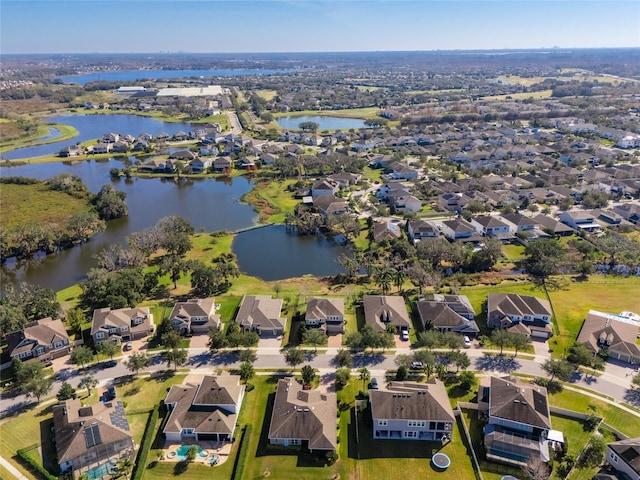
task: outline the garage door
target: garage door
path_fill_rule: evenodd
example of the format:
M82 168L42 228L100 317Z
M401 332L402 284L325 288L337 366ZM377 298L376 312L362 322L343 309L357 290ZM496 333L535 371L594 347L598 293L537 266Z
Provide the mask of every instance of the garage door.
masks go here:
M546 339L548 338L548 333L544 331L536 330L532 330L531 335L532 337Z

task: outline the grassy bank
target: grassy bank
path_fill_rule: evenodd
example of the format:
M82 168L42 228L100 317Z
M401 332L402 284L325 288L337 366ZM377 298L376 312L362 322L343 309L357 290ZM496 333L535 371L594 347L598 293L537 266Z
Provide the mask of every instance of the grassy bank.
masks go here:
M286 212L292 211L295 206L299 203L299 200L294 199L292 193L286 189L296 181L294 180L256 180L253 189L242 197L242 200L252 205L259 214L259 221L262 223L284 223Z
M78 131L72 126L60 124L44 124L39 126L36 132L29 136L0 143L0 153L18 148L42 145L72 139L78 135ZM40 138L49 134L49 128L54 128L62 133L61 135L47 140L37 140Z

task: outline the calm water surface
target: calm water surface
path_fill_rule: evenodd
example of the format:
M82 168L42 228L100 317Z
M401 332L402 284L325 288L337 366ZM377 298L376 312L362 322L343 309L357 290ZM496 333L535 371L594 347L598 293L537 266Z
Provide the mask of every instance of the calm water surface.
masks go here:
M288 116L275 119L279 126L289 130L300 130L299 124L303 122L314 122L320 125L319 126L318 130L344 130L365 128L364 120L353 118L345 118L325 116Z
M77 83L81 85L95 81L126 81L149 80L156 80L182 78L197 77L201 78L214 77L225 77L255 75L269 75L286 72L286 70L270 70L252 69L224 70L140 70L118 71L95 73L73 76L58 77L60 80L66 83Z
M70 139L38 146L20 148L4 152L0 156L6 160L21 159L55 154L65 147L77 143L100 138L106 133L113 132L123 135L130 134L135 137L142 133L148 133L154 136L162 132L172 135L179 131L189 132L192 128L191 124L185 123L165 122L149 117L121 114L91 114L87 115L71 115L50 117L47 121L51 123L57 123L72 126L78 131L78 135Z

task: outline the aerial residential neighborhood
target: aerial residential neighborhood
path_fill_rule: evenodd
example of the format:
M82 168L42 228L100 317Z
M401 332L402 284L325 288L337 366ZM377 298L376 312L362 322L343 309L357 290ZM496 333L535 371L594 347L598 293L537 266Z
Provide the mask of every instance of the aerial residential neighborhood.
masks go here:
M0 478L49 480L264 479L640 480L640 54L634 5L628 2L545 2L449 2L126 2L15 2L3 2L0 145Z

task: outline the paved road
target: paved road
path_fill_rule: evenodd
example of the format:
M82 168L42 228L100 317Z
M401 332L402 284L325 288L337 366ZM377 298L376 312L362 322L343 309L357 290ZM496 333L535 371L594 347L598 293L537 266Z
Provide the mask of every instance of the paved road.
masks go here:
M229 119L231 126L231 131L234 135L238 135L242 133L243 129L238 118L236 113L232 111L227 111L223 113L225 113Z
M576 372L570 382L576 386L587 388L612 398L617 402L623 402L640 407L640 390L631 389L630 380L633 372L632 368L622 369L618 366L615 374L604 372L598 378ZM508 355L502 356L494 355L488 356L480 349L466 350L472 362L471 368L480 372L505 374L512 372L545 377L546 373L540 368L546 357L539 355L532 358L514 358ZM215 369L237 367L239 363L237 353L229 351L219 353L213 356L205 349L189 349L189 357L187 363L181 368L188 368L194 373L212 373ZM56 393L65 379L76 388L83 375L90 374L95 376L102 385L110 384L113 379L130 373L119 360L117 366L109 368L92 367L80 372L71 367L60 370L53 386L52 394ZM354 369L365 367L369 369L372 375L383 380L385 371L396 368L394 355L378 353L359 353L354 356ZM266 369L290 371L291 367L288 366L278 348L261 348L255 366L259 369ZM321 353L308 352L306 361L320 370L322 374L336 371L333 362L338 348L321 349ZM2 397L0 417L34 402L22 394L7 398ZM155 372L168 368L160 353L153 353L151 366L144 371Z

